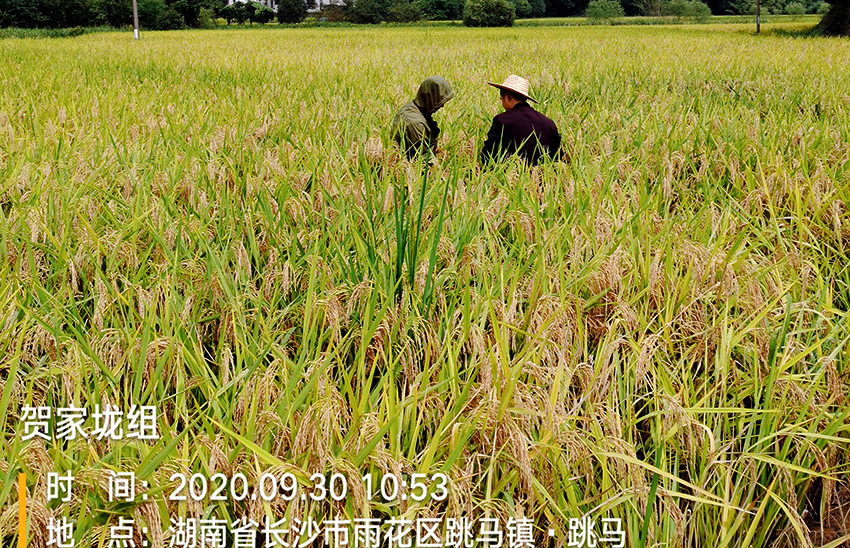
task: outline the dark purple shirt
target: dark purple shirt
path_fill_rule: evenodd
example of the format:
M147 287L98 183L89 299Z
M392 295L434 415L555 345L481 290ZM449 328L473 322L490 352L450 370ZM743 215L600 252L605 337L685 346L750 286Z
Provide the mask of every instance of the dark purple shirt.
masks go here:
M519 102L512 109L495 116L480 155L481 162L485 163L491 159L498 159L505 155L519 154L529 165L537 165L544 154L556 159L561 143L561 138L554 122L544 115L536 111L526 102Z

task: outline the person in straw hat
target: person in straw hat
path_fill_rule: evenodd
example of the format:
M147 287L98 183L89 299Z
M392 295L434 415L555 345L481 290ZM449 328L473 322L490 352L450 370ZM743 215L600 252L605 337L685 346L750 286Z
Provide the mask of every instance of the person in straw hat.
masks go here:
M480 159L482 163L502 158L508 155L518 154L528 164L536 166L544 155L557 159L561 143L561 137L554 122L544 115L536 111L529 105L528 101L538 102L529 96L529 81L511 73L502 84L488 82L488 84L499 89L504 112L494 117L493 121L480 154Z
M431 116L455 96L450 83L440 76L431 76L421 83L415 98L404 105L395 114L391 123L391 130L393 138L411 159L418 154L427 150L431 156L436 152L437 142L440 131L437 124Z

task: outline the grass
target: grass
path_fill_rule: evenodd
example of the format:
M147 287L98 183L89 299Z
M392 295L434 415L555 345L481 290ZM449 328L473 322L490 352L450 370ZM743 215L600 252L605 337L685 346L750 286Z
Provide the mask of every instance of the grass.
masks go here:
M25 471L30 495L30 546L44 546L49 515L77 519L78 546L95 546L120 514L148 524L152 546L168 545L168 516L271 517L531 517L538 546L565 546L569 516L622 517L630 546L810 546L848 476L848 270L850 143L848 82L850 43L751 35L749 24L702 27L313 29L147 33L139 43L120 33L83 35L72 41L0 41L0 304L4 501L0 522L2 546L16 546L17 474ZM177 502L164 499L174 472L245 474L253 486L267 470L347 475L353 487L365 473L448 474L448 501L368 501L358 494L334 503ZM543 110L562 130L568 162L529 170L517 163L482 172L474 159L499 101L485 81L526 74ZM21 442L20 407L109 404L158 406L160 441L151 444L123 441ZM390 116L429 74L443 74L454 86L457 97L436 115L442 129L440 161L427 174L399 157L387 133ZM152 500L129 507L106 501L107 470L133 471L150 485ZM78 477L72 502L45 501L45 476L53 470Z
M97 28L99 29L88 29L80 27L72 27L74 28L52 29L34 29L12 28L4 28L0 29L0 39L7 38L60 38L80 36L88 32L97 31L103 31L108 29Z

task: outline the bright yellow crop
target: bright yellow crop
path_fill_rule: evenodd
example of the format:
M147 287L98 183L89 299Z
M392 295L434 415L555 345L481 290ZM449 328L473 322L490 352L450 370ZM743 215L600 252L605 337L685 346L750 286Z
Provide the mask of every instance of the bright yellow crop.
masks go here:
M549 528L564 546L571 517L621 518L630 545L640 546L645 515L647 546L804 546L822 511L847 498L850 376L846 312L850 306L850 41L754 35L744 25L656 27L534 27L491 30L442 27L279 29L147 33L136 43L124 32L57 40L0 40L0 417L4 430L0 470L28 473L34 520L66 515L87 530L83 543L99 543L121 511L155 531L167 531L169 516L270 519L346 517L533 518L535 546L547 546ZM253 487L264 472L293 473L306 485L312 473L345 474L351 494L339 501L174 501L158 492L135 513L105 497L106 470L133 471L153 489L173 490L172 474L244 474ZM475 160L499 98L487 84L512 73L528 77L540 109L559 124L568 161L531 171L513 162L482 173ZM86 440L21 442L23 406L156 405L160 442ZM439 162L427 172L402 160L388 135L390 117L434 73L449 79L457 97L435 115L441 128ZM448 478L446 501L369 498L365 483L388 473ZM79 478L74 500L48 505L42 493L46 474L56 469ZM2 546L13 540L17 504L11 482L0 525ZM43 522L32 522L33 545L46 542ZM157 532L151 543L170 542Z

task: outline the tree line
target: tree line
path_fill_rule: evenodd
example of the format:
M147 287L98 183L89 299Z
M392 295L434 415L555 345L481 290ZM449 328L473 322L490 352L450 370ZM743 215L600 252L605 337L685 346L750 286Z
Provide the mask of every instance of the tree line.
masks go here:
M604 6L590 0L345 0L341 4L328 6L323 12L316 14L317 19L355 23L408 22L423 20L461 20L471 26L503 26L512 24L515 18L560 17L593 14L603 8L626 16L645 15L682 15L682 10L691 10L696 3L707 7L703 15L732 15L753 13L756 0L705 0L705 4L684 0L605 0ZM298 23L307 17L307 4L302 0L280 0L274 11L257 2L237 2L227 6L224 0L138 0L140 27L150 30L215 27L220 18L228 24L266 24L276 19L281 23ZM132 24L132 0L0 0L0 27L41 28L94 27L100 26L125 27ZM780 14L825 13L828 6L821 0L761 0L762 14Z
M132 0L0 0L0 27L41 28L93 27L108 26L119 28L131 25L133 21ZM154 30L168 30L189 27L200 28L210 23L210 19L224 6L221 0L137 0L140 24L142 28Z

